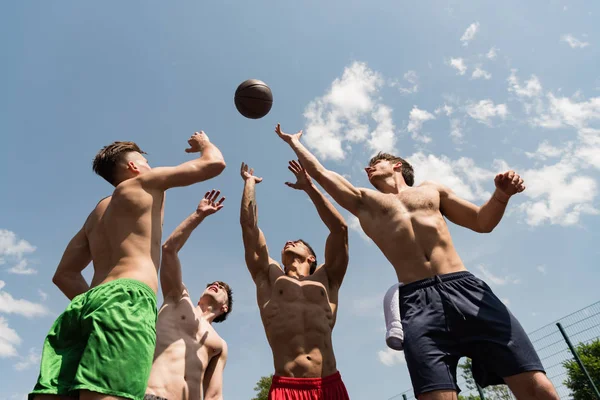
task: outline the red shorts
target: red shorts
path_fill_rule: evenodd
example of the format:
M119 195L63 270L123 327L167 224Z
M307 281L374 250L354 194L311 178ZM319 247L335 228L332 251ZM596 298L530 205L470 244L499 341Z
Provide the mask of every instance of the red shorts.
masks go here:
M341 377L340 373L338 372L323 378L298 378L277 376L273 376L272 383L269 393L268 400L349 400L349 396Z

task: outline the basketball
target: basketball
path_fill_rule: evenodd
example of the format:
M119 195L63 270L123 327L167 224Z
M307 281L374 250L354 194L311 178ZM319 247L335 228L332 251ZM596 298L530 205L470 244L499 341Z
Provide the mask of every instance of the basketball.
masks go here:
M234 100L236 108L244 117L252 119L258 119L263 117L268 114L272 106L273 98L272 92L268 85L261 81L256 79L250 79L241 83L238 87L235 93Z

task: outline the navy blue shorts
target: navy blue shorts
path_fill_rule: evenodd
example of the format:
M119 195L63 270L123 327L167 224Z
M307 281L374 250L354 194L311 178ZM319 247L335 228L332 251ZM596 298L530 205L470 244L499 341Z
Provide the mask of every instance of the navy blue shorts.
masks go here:
M467 272L457 272L414 282L401 286L399 290L401 318L404 332L404 352L416 398L423 393L436 390L460 390L456 382L458 360L465 355L473 360L473 378L482 387L505 383L502 378L528 371L545 371L533 346L522 326L486 283Z

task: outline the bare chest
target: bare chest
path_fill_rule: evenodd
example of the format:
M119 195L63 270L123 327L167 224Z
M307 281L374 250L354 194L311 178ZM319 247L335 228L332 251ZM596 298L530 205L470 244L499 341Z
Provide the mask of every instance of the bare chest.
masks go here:
M322 282L309 280L299 281L283 276L277 279L272 287L271 298L261 306L261 313L266 330L272 333L295 332L301 332L314 329L330 331L333 326L336 304L332 303L327 289Z
M368 206L359 216L360 223L367 233L371 232L382 231L382 227L392 224L401 228L403 224L409 224L413 223L415 218L439 213L440 202L438 190L430 188L423 188L419 187L406 190L398 194L392 194L374 193L367 199Z
M223 342L221 338L214 329L211 324L200 316L193 306L190 300L186 297L175 304L171 304L164 306L161 310L157 324L157 345L168 346L179 342L178 345L186 347L186 350L194 349L200 352L205 352L211 358L214 354L218 354L222 350Z

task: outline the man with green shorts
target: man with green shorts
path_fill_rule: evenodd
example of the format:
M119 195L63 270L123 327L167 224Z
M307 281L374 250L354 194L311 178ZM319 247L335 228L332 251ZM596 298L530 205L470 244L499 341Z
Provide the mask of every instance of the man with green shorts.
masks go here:
M65 312L57 318L44 342L39 378L28 398L38 400L72 398L87 400L120 398L143 399L152 364L156 338L155 324L157 319L156 298L158 283L157 271L159 266L165 191L173 187L187 186L218 176L226 166L222 154L203 132L196 132L188 141L187 153L200 152L201 157L174 167L151 168L139 147L134 142L115 142L103 148L96 156L93 163L94 171L116 187L112 195L100 201L68 245L52 280L71 301ZM93 262L94 274L90 286L80 272Z

